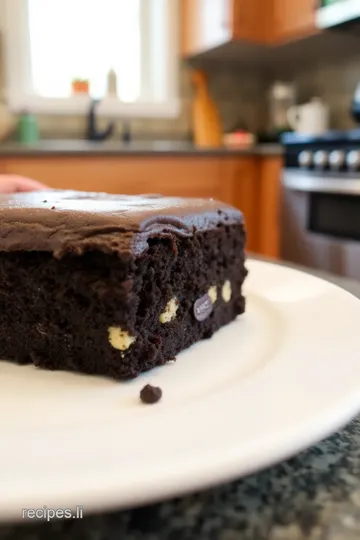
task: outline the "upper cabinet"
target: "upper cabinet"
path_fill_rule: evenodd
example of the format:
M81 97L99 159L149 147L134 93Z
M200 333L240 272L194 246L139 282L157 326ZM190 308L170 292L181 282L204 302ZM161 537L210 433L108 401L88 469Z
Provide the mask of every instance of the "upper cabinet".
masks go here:
M272 12L272 0L232 0L231 4L233 28L233 35L234 39L247 41L255 43L266 43L270 41L271 35L271 25L269 22Z
M185 56L195 55L217 47L233 40L243 40L258 42L264 40L261 28L264 24L259 7L265 0L181 0L182 16L182 51Z
M273 25L275 41L279 42L301 38L316 32L315 23L315 11L318 3L317 0L273 0Z
M185 56L195 55L215 48L231 41L241 40L257 44L272 45L303 37L315 32L315 11L318 0L181 0L182 16L182 51Z
M214 48L227 42L232 39L231 16L231 10L232 0L181 0L182 18L182 51L184 55L189 56L201 53Z

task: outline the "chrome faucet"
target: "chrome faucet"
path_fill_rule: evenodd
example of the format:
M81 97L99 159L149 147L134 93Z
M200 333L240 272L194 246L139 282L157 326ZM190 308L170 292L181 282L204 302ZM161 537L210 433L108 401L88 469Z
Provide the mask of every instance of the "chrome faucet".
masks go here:
M96 127L96 109L101 100L92 100L88 116L88 122L86 138L91 141L103 141L107 139L113 135L115 126L114 122L111 122L106 129L102 131L98 131Z
M110 122L106 129L102 131L98 131L96 127L96 109L101 100L92 100L88 116L88 124L87 129L86 138L91 141L103 141L109 138L114 134L115 128L115 122ZM124 122L124 126L122 134L122 142L125 144L130 143L132 138L131 133L130 123L128 122Z

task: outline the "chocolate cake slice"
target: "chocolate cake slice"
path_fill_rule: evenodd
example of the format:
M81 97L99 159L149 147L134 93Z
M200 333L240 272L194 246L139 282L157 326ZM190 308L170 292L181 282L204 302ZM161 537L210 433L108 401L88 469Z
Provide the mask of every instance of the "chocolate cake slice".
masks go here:
M214 200L175 198L156 196L117 196L104 194L62 191L48 191L0 196L0 358L20 363L32 363L42 368L68 370L108 376L119 379L135 377L141 372L162 364L199 340L206 338L244 312L245 306L242 287L246 272L244 261L245 232L242 214L236 209Z

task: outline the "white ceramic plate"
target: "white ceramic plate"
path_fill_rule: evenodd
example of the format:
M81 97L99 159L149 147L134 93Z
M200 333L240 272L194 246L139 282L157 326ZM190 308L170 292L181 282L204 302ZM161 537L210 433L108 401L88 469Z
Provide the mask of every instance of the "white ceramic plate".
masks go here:
M87 510L135 505L201 488L247 474L287 457L328 435L348 421L360 408L360 301L336 286L301 272L262 262L248 261L249 275L246 285L248 301L247 313L209 339L180 354L176 363L154 370L129 383L117 383L106 379L38 370L30 366L21 367L0 361L0 517L17 519L22 508L84 506L84 516ZM146 406L139 402L139 391L148 381L163 388L163 400L156 405Z

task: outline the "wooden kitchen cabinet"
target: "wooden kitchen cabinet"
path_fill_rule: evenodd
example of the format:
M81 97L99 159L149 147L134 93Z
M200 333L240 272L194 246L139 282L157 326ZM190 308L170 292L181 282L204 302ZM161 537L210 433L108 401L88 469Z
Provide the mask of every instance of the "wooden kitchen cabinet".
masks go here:
M281 222L280 218L281 204L281 181L282 159L280 156L264 157L258 160L258 187L256 211L258 226L258 232L256 250L261 255L272 258L278 258L280 255L280 232Z
M157 157L149 156L102 156L87 155L79 157L71 156L6 158L6 172L10 174L18 174L33 178L53 188L72 189L86 191L103 191L111 193L136 194L159 193L170 196L210 197L221 198L223 185L220 181L220 157L164 156Z
M182 18L182 52L184 56L190 56L205 52L233 41L243 41L256 44L275 45L305 37L318 31L315 27L315 11L319 0L181 0Z
M247 234L247 251L263 255L272 258L278 258L280 253L280 231L281 173L283 161L281 156L244 156L238 157L224 158L221 167L221 178L223 179L222 200L240 209L244 215Z
M281 42L295 40L306 36L315 33L317 30L315 26L315 11L319 0L271 0L273 3L273 37L275 42Z
M222 166L222 175L224 186L227 186L227 193L224 192L222 200L240 209L244 215L247 234L247 251L257 251L258 237L257 207L259 196L259 185L257 173L258 166L257 165L258 158L254 156L248 157L233 157L224 159Z
M233 0L232 5L233 39L238 40L242 40L255 43L265 44L271 41L271 35L272 27L271 23L272 11L272 0Z
M231 18L232 0L192 0L181 0L182 40L182 52L184 56L189 56L203 52L212 49L229 41L232 39L232 23Z
M186 56L195 55L217 47L233 40L243 40L253 42L267 42L268 36L269 21L266 15L269 9L268 0L181 0L182 18L182 53Z

